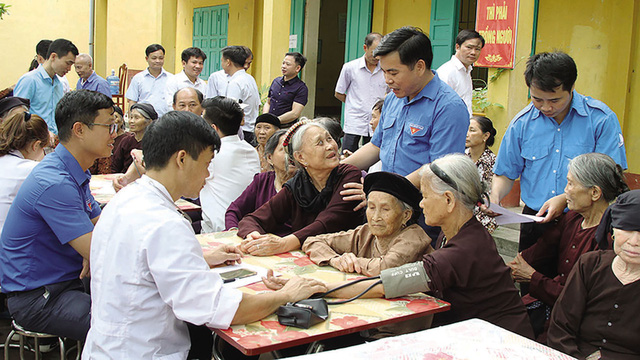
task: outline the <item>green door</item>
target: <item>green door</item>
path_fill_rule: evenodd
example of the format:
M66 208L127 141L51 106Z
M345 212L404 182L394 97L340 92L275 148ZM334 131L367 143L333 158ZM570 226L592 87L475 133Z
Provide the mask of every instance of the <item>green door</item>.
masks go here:
M305 21L305 14L306 0L291 0L290 27L290 36L294 36L297 38L295 47L290 47L288 52L296 52L303 53L303 41Z
M432 0L430 27L430 32L429 36L431 41L434 55L433 60L432 69L436 69L441 65L450 59L454 52L455 46L455 40L458 30L458 16L459 0Z
M202 49L207 56L202 73L200 77L206 80L211 73L220 69L221 49L227 46L228 22L229 13L228 4L216 6L199 8L194 8L193 22L194 26L193 33L193 46Z
M364 54L363 46L365 37L371 30L372 9L373 1L371 0L349 0L347 12L347 21L345 49L345 63L360 57Z

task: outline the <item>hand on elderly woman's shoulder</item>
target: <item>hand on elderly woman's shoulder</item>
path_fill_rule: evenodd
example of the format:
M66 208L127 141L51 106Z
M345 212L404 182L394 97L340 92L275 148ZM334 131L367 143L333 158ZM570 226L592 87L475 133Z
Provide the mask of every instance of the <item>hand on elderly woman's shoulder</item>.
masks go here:
M364 178L362 178L360 183L355 182L351 182L343 184L344 190L339 191L341 196L344 201L360 201L356 205L353 210L357 211L367 206L367 202L366 195L363 189Z

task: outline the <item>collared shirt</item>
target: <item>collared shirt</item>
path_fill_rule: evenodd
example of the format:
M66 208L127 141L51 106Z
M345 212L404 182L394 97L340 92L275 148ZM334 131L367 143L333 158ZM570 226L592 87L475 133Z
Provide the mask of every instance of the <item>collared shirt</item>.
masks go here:
M210 175L200 193L203 217L202 226L202 232L210 232L223 231L225 227L225 213L230 204L237 199L252 181L254 175L260 171L260 165L257 150L234 134L221 138L221 149L214 157L209 166Z
M63 87L63 93L67 93L71 91L70 85L68 80L66 77L66 75L62 77L56 74L56 75L60 81Z
M546 117L531 103L515 116L507 128L498 152L494 173L515 180L520 176L521 198L528 207L538 211L545 201L564 192L569 161L575 157L584 153L595 152L607 154L625 169L627 165L623 136L616 114L602 102L573 91L573 98L568 112L560 125L552 118Z
M84 89L89 90L100 92L106 95L111 98L111 94L108 82L103 78L98 75L94 70L89 77L85 82L81 77L78 81L76 86L76 90Z
M390 95L386 97L379 124L371 140L372 144L380 148L380 159L382 163L382 170L405 176L416 170L421 166L447 154L454 153L463 153L465 148L465 139L469 124L469 114L461 98L433 72L435 77L409 102L408 97L399 98L394 95Z
M344 132L348 134L352 134L366 136L370 136L370 128L369 124L373 105L379 100L383 99L388 91L383 73L378 62L372 73L368 68L364 56L362 56L343 65L338 81L336 85L335 92L346 95L345 105Z
M207 98L211 98L217 96L224 96L227 92L227 86L231 77L226 74L224 70L218 70L220 71L212 72L208 80L207 93Z
M294 102L298 103L302 105L306 105L308 98L308 89L305 83L297 76L287 81L284 80L284 76L274 79L269 90L268 95L270 99L270 106L269 113L279 116L292 110L292 106Z
M83 171L76 158L60 143L53 153L47 155L26 178L10 208L0 239L0 282L3 292L26 291L50 284L77 279L82 269L82 256L67 243L94 230L92 220L101 214L100 207L91 194L89 183L91 175L88 171Z
M183 88L188 87L194 88L198 90L202 93L205 98L207 97L207 83L203 80L197 77L195 83L191 82L183 70L179 73L171 77L166 81L165 101L170 109L172 107L173 99L174 94L179 90Z
M58 102L64 94L63 90L63 86L58 77L59 76L50 77L41 64L38 68L21 76L14 89L14 96L30 99L30 109L31 113L38 115L44 119L48 126L49 131L53 132L54 134L58 133L55 121L55 109Z
M165 99L167 82L174 75L161 68L161 73L156 77L150 74L148 68L133 77L129 86L126 92L126 98L132 101L143 103L148 103L153 106L159 117L172 109L171 104L173 100L173 94L171 94L171 98ZM169 102L169 106L167 106L167 102Z
M464 64L453 54L452 58L437 69L437 73L441 80L448 84L463 100L467 106L470 115L472 113L472 92L473 88L471 74L473 67L466 68Z
M0 173L0 234L1 232L10 207L14 200L22 184L28 175L39 162L25 159L20 151L16 150L12 150L7 154L0 157L0 169L4 169Z
M91 326L83 352L83 359L111 358L116 359L185 359L191 345L186 323L203 324L213 328L227 328L235 315L242 297L240 290L225 288L219 275L210 271L190 223L180 215L167 190L162 184L145 175L116 194L104 211L93 234L91 250L91 271L92 307Z
M259 113L259 108L261 104L259 91L255 79L243 69L237 71L230 77L226 92L227 97L237 100L242 100L242 104L249 105L244 108L244 125L241 127L243 131L253 132L254 130L255 121Z

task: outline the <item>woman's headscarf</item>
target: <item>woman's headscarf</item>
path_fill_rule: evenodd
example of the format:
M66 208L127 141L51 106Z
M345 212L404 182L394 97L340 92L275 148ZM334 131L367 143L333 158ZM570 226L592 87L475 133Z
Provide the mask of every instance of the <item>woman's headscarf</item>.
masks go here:
M595 238L599 249L609 249L609 245L607 239L613 228L629 231L640 231L640 190L631 190L618 196L616 202L609 206L605 212L597 229Z

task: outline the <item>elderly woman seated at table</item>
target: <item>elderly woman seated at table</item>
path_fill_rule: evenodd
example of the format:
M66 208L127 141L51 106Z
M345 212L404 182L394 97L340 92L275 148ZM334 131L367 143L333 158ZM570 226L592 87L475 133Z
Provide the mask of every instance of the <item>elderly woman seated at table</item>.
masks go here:
M271 171L271 167L267 159L266 148L267 141L280 129L281 124L278 117L269 113L264 113L257 117L256 119L254 131L257 144L256 149L258 153L260 161L260 172L266 172Z
M422 199L421 204L427 225L441 227L442 231L437 242L436 250L423 256L422 261L380 271L382 284L372 288L365 296L393 298L418 292L425 292L451 303L451 311L435 314L433 321L434 326L449 324L472 318L479 318L529 338L533 337L525 308L512 281L510 271L498 253L493 239L484 226L478 222L473 213L473 209L486 195L486 185L482 183L472 160L461 154L450 154L422 167L420 171ZM348 298L360 293L372 284L373 279L339 290L329 296ZM268 287L278 288L287 281L271 276L264 280ZM334 284L328 287L333 288L340 284Z
M226 212L225 219L225 224L226 230L233 228L237 228L239 221L246 215L254 211L262 206L280 191L285 183L295 174L296 168L293 166L286 166L285 153L283 145L285 137L286 130L278 130L270 137L265 146L263 152L265 160L272 170L256 174L252 182L236 200L231 203ZM291 233L291 226L288 224L283 224L281 228L272 232L276 235L283 236Z
M546 344L546 330L548 326L548 316L565 284L567 276L580 256L586 252L595 250L599 245L601 249L611 248L606 240L601 244L597 244L595 238L596 229L607 207L619 195L629 189L625 181L622 169L609 156L598 153L587 153L572 159L569 166L565 191L569 211L532 246L516 256L514 260L508 264L511 268L514 279L519 282L530 282L529 293L522 298L528 310L537 340Z
M238 236L246 238L239 247L243 252L259 256L271 255L298 249L309 236L355 228L364 222L364 210L354 211L355 203L343 200L340 191L345 183L360 181L361 173L355 166L340 164L337 144L326 129L320 123L303 121L294 125L288 130L283 143L288 161L294 161L299 170L272 199L254 212L244 217L239 224ZM283 237L270 234L286 223L292 224L292 233Z
M364 190L368 199L366 211L367 223L352 230L329 234L320 235L308 238L301 249L307 253L313 262L319 265L330 265L341 271L359 273L369 276L379 275L381 270L398 266L421 259L423 254L433 251L430 245L431 240L416 221L420 213L419 202L421 193L404 177L389 172L379 172L366 176L364 183Z
M623 360L640 358L640 342L637 337L640 332L640 322L636 317L640 302L640 190L632 190L621 195L606 211L596 233L596 241L605 243L609 234L613 231L613 250L596 251L583 254L569 275L568 279L553 309L548 334L548 345L560 351L580 359L610 359Z

